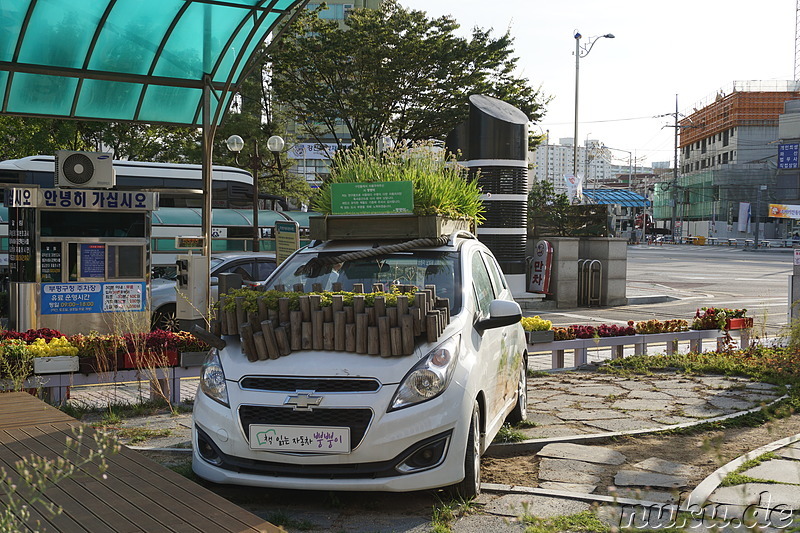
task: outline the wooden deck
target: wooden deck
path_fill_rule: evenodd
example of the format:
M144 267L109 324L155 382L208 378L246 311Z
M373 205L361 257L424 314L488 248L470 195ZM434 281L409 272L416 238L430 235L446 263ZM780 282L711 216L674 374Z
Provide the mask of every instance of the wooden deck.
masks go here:
M105 480L96 476L96 469L88 467L77 475L45 490L44 497L64 510L61 514L54 517L43 511L41 506L34 505L30 520L42 522L39 530L51 532L85 533L182 532L191 533L264 532L273 533L284 531L178 474L123 446L120 452L107 457L108 467ZM26 393L1 393L0 398L0 465L16 481L15 461L32 454L50 458L64 455L66 440L81 423L53 407ZM91 429L84 426L84 443L92 446ZM32 521L31 528L37 529Z

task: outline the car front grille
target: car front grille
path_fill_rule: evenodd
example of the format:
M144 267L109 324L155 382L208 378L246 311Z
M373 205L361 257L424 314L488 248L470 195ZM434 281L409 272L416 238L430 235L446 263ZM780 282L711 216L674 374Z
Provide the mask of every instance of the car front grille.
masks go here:
M311 391L320 393L359 392L375 392L380 389L380 384L376 379L368 378L350 378L344 379L332 378L328 379L322 378L309 378L248 376L241 380L240 385L242 389L282 392Z
M239 410L239 417L246 436L250 434L249 428L251 424L327 427L350 427L351 448L356 448L363 438L372 419L372 411L368 409L333 409L317 408L310 411L296 411L292 408L251 405L240 405Z

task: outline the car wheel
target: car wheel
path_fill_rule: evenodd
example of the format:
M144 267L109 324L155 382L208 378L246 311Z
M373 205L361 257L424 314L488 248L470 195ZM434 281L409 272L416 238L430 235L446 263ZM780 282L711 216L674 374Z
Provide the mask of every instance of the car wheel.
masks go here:
M527 359L523 357L519 375L517 398L517 403L507 417L506 421L511 424L516 424L527 420Z
M452 497L466 501L477 497L480 493L481 478L480 473L480 410L477 401L474 404L470 424L464 459L465 471L465 477L461 482L452 486L449 491Z
M176 315L176 304L166 304L153 313L151 324L151 328L154 330L159 329L170 331L177 331L178 327L178 323Z

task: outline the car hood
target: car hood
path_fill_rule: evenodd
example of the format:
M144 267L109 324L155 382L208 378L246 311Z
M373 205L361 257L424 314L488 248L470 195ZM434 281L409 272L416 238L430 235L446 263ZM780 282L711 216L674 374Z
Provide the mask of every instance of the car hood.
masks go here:
M243 352L238 336L225 336L227 346L219 352L226 380L239 382L245 376L336 377L365 377L376 378L384 384L399 383L410 369L423 357L436 347L460 331L459 320L454 320L435 343L418 342L413 354L405 356L384 357L340 351L310 350L297 351L278 359L250 362Z

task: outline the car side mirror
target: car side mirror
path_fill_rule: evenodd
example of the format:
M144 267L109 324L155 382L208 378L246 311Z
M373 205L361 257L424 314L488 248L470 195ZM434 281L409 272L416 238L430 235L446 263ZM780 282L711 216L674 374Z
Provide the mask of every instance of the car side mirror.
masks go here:
M217 286L218 284L218 277L214 276L215 277L210 277L210 285L213 286Z
M488 329L509 326L521 321L522 313L519 304L513 301L503 300L498 299L492 301L490 305L490 317L477 321L474 326L476 330L480 333Z

